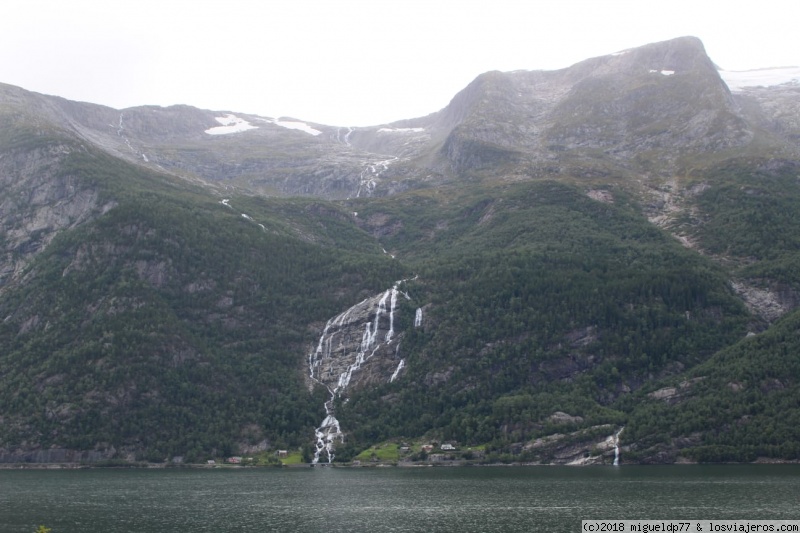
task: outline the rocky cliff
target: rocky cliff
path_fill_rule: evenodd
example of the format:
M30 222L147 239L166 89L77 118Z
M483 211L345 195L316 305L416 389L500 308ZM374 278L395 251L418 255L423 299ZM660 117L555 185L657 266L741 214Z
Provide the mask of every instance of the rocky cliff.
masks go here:
M0 154L0 243L0 292L6 284L20 276L24 268L36 254L44 249L59 232L75 227L111 209L116 204L111 200L101 201L97 190L72 173L64 172L62 166L71 152L80 149L69 143L46 143L31 149L27 147L8 150Z

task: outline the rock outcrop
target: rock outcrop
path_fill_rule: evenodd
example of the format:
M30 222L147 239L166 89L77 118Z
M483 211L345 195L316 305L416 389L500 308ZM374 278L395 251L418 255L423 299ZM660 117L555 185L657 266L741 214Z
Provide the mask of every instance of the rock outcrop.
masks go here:
M536 439L525 444L521 449L527 453L536 457L543 463L579 466L601 464L619 464L621 455L620 436L622 429L607 425L601 425L582 429L568 434L556 433Z
M43 251L59 231L75 227L112 208L115 204L109 201L102 205L97 191L78 177L58 170L74 148L66 144L50 144L27 150L10 150L0 154L0 220L4 221L0 229L0 291L12 280L19 276L24 268L36 254Z

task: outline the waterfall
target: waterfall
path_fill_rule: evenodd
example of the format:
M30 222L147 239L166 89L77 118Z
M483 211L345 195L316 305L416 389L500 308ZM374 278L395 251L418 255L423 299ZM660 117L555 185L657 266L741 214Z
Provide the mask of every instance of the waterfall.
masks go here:
M308 356L309 377L311 381L325 386L331 396L324 404L326 417L315 431L315 450L313 462L317 463L327 455L328 464L334 462L335 440L343 441L344 436L339 423L335 416L334 403L348 388L354 374L383 347L395 345L395 357L399 357L399 345L395 329L395 314L398 308L398 294L410 299L407 293L399 289L399 285L409 280L399 280L389 290L362 301L346 311L327 321L316 347ZM401 360L389 381L394 381L405 366L404 360ZM355 328L363 324L360 343L355 345ZM387 333L378 338L382 319L385 329L388 321ZM374 311L374 318L369 319Z
M404 359L401 359L396 369L392 375L389 381L391 383L398 377L399 373L404 367Z
M314 352L310 353L308 358L310 378L314 381L324 385L332 396L324 404L326 416L322 423L315 431L316 442L313 463L317 464L323 451L327 454L328 462L332 463L335 457L333 451L336 438L342 439L341 429L338 420L334 417L333 405L336 395L336 389L332 390L315 376L315 370L319 368L323 360L330 358L333 346L333 335L329 334L331 327L341 327L349 316L353 308L346 311L329 320L328 320Z
M314 351L308 355L309 375L310 379L325 386L330 394L330 399L324 403L326 417L315 431L315 449L313 463L317 465L323 457L327 457L327 462L332 463L335 457L334 453L336 440L343 441L343 433L334 411L334 402L349 386L353 373L361 367L381 346L378 339L381 318L389 312L390 329L385 338L387 343L391 342L393 335L393 315L396 305L396 289L392 288L384 292L378 301L374 319L365 323L360 344L351 363L338 376L334 386L332 382L330 386L323 382L322 367L323 361L331 359L333 351L337 347L334 343L334 337L348 321L354 310L365 305L369 298L331 319L327 322ZM340 337L335 341L339 345L343 342Z
M362 162L363 168L359 176L359 181L358 188L356 192L356 198L361 197L363 190L367 196L371 196L377 186L376 178L379 178L382 174L388 170L390 164L400 159L397 157L392 157L382 161L371 162L367 161ZM352 131L345 136L346 142Z
M423 313L421 308L417 308L416 311L415 316L414 327L420 327L422 324Z
M391 342L394 335L394 312L396 307L398 290L396 284L391 290L390 310L389 319L390 323L389 330L387 333L385 338L386 342Z
M625 428L623 427L614 435L613 440L615 454L613 464L613 466L619 466L620 449L619 446L619 437Z

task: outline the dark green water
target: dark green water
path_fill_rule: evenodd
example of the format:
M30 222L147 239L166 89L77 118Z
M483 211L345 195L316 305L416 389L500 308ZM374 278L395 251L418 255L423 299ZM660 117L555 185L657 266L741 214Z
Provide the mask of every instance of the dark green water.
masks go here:
M800 465L749 465L735 466L588 467L391 468L355 469L335 468L176 470L123 470L109 469L42 471L0 470L0 533L32 533L39 523L52 528L52 533L273 532L499 532L566 531L578 533L581 519L800 519Z

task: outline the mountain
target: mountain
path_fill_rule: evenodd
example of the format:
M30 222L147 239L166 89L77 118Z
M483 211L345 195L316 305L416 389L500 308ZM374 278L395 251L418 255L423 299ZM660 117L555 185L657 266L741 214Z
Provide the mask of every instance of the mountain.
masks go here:
M686 37L593 58L559 71L488 72L479 76L443 109L427 116L366 128L342 128L293 119L175 106L118 110L0 86L0 462L201 461L243 453L273 463L276 449L293 450L306 461L426 458L421 443L448 443L456 459L569 463L791 460L798 459L798 358L793 347L800 296L800 155L797 144L800 97L796 68L736 74L718 70L697 38Z

